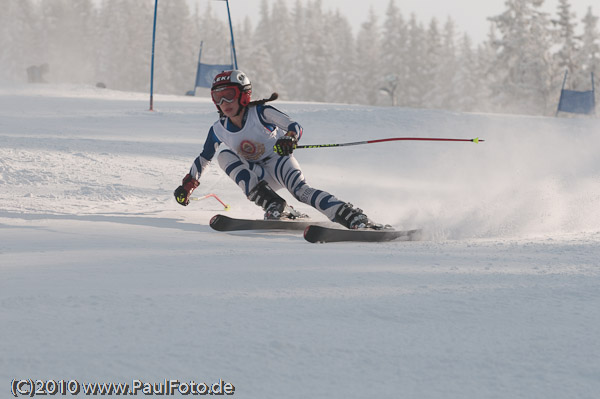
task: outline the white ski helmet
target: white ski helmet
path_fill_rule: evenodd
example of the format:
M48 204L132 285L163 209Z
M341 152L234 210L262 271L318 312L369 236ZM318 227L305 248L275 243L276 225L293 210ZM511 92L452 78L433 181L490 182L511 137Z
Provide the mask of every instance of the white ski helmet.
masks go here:
M244 107L250 103L252 90L252 86L250 80L245 73L239 70L231 70L227 71L224 71L216 75L213 81L211 89L211 96L218 108L222 100L218 95L225 87L235 87L238 89L235 94L236 98L238 98L240 104ZM232 98L225 97L225 101L231 102Z

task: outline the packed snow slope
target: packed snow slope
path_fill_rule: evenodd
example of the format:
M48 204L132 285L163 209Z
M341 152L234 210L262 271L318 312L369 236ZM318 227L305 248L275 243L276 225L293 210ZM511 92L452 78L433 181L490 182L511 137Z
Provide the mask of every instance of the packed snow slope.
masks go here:
M209 217L224 210L212 197L181 208L171 196L200 150L217 113L208 99L155 95L155 112L148 112L148 96L77 86L13 86L0 88L0 354L0 389L8 394L13 379L68 380L87 382L159 383L167 379L212 383L221 380L234 384L236 398L594 398L600 390L600 124L597 119L528 117L327 104L275 102L275 106L295 117L304 127L303 144L337 143L392 137L483 138L483 143L403 142L295 151L308 182L364 209L372 219L402 228L424 228L423 242L308 244L299 233L256 232L218 233L208 228ZM215 164L202 179L197 196L214 193L231 206L230 216L260 218L262 213ZM323 216L282 192L292 205L322 222Z

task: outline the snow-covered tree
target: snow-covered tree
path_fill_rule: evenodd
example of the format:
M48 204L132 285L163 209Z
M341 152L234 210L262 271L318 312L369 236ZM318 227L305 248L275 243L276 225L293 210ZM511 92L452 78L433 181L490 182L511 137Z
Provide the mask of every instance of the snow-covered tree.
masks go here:
M507 0L505 12L491 18L490 38L475 46L466 34L459 40L459 27L449 18L443 27L435 19L425 28L414 13L406 20L394 1L390 0L381 23L372 9L357 33L353 30L342 12L325 10L324 0L261 0L259 21L246 20L235 29L239 68L246 71L253 80L254 98L265 97L275 90L285 99L484 111L494 111L542 114L553 109L565 67L570 70L569 88L587 90L591 71L599 73L600 58L598 20L590 8L583 21L583 34L577 31L569 0L558 0L557 15L552 26L548 15L540 10L544 0ZM49 63L51 72L45 77L52 82L105 82L109 88L139 91L149 90L153 3L147 0L0 0L0 80L25 81L27 66ZM182 94L191 88L194 81L199 44L203 41L202 62L213 64L229 63L231 59L230 34L226 19L215 15L214 9L225 4L208 1L202 11L197 5L191 15L186 0L159 2L155 59L155 92Z
M202 51L202 62L209 64L223 64L232 62L230 47L231 42L230 33L227 23L216 16L210 1L206 5L204 12L201 16L199 23L199 36L197 40L199 46L200 40L203 44Z
M65 0L57 0L50 2L40 2L41 12L40 28L42 33L39 38L42 44L40 53L49 65L49 80L54 82L93 83L95 64L95 37L96 15L93 2L89 0L83 0L74 4Z
M404 92L404 97L399 99L400 105L411 107L423 107L425 103L423 95L427 92L427 88L424 84L426 80L425 67L427 61L426 54L427 49L425 45L426 39L426 32L422 25L417 19L416 15L412 13L408 25L408 39L407 48L408 58L406 59L407 71L407 78Z
M358 79L356 83L357 89L357 93L362 103L371 104L377 104L381 85L380 77L380 67L379 63L380 57L380 29L378 24L377 17L371 8L367 21L362 24L356 40L357 54Z
M305 84L303 59L308 56L306 46L306 37L305 33L306 15L305 9L301 0L296 0L290 12L290 17L291 25L288 27L281 27L281 29L289 29L290 37L290 42L287 43L288 49L292 55L292 59L284 61L293 63L289 68L288 73L281 82L285 90L288 99L306 99L304 88Z
M424 102L422 105L428 108L438 108L441 106L438 102L441 97L438 89L442 89L438 84L437 78L440 72L440 69L444 67L442 63L442 40L438 21L435 17L431 19L426 35L424 64L422 65L423 71L423 80L421 83L424 98Z
M252 21L247 15L241 24L233 27L234 28L236 45L236 51L238 62L238 67L242 70L246 71L253 45L253 33L254 31Z
M296 75L294 50L290 45L296 32L297 27L292 21L288 7L284 0L278 0L273 6L271 13L272 29L270 36L271 40L269 45L269 49L274 61L274 68L276 76L277 91L281 99L285 99L289 98L286 85L283 83L292 78Z
M505 3L507 8L503 13L490 19L495 25L500 36L494 44L496 51L496 58L494 65L497 74L497 78L493 83L492 101L502 110L507 112L544 114L549 110L552 74L551 53L551 37L550 22L547 14L540 9L544 0L509 0Z
M276 25L271 22L270 12L266 0L261 1L260 17L257 23L257 27L252 36L252 42L249 49L249 53L244 56L243 69L248 75L253 83L253 98L257 99L267 97L272 93L280 90L279 81L277 75L275 54L272 46L273 40L273 35L276 34Z
M455 109L455 103L457 95L457 85L456 81L459 66L457 44L457 35L456 24L452 18L448 17L443 31L442 62L445 66L440 71L437 78L438 84L442 87L441 91L441 108L446 109Z
M454 89L457 70L456 47L455 39L456 35L455 25L452 19L448 18L442 33L438 33L438 28L437 21L433 19L430 26L428 46L428 68L430 79L430 87L426 95L426 106L432 108L453 109L455 93Z
M459 44L457 67L456 73L454 78L452 108L459 111L475 111L483 99L482 82L482 75L478 65L477 54L473 49L471 40L468 34L464 33Z
M47 62L40 53L41 49L41 44L39 40L40 34L38 26L39 24L39 15L36 11L34 4L31 0L22 0L18 1L10 0L0 0L0 6L1 10L0 15L0 80L15 81L25 82L27 77L26 68L32 65L37 65Z
M327 92L327 72L331 66L331 60L326 46L328 42L326 39L329 20L328 16L323 12L322 5L322 0L316 0L309 2L305 10L305 18L303 27L304 31L305 41L304 45L305 55L300 55L298 62L301 65L303 78L305 83L303 87L303 98L312 101L323 101Z
M161 21L161 29L157 31L157 45L161 50L155 54L156 82L157 91L176 94L183 94L194 87L194 81L197 64L197 41L191 35L193 25L186 0L169 0L171 1L158 3L159 10L158 15ZM146 28L144 38L140 37L140 41L147 41L148 37Z
M100 30L98 45L99 58L97 74L98 80L104 82L108 87L134 91L144 91L149 89L153 11L151 4L143 0L105 0L99 14L99 26ZM167 74L161 72L166 66L166 61L161 58L161 53L167 45L161 39L162 31L167 20L161 19L159 14L157 32L155 66L155 82L158 91L162 91L159 87L166 87Z
M487 40L478 45L476 51L476 66L475 70L477 73L478 79L480 100L477 105L473 110L478 111L492 112L496 111L492 102L493 94L496 89L496 82L500 81L504 71L499 70L495 65L497 54L497 43L498 41L495 24L491 23L488 30Z
M574 76L578 68L575 59L578 48L578 43L575 32L576 27L575 20L576 15L571 10L571 5L568 0L559 0L558 11L558 18L553 21L556 31L557 44L559 47L558 51L554 54L554 62L559 71L563 71L566 69Z
M390 104L394 106L398 105L398 99L403 96L402 91L406 83L406 78L407 74L406 67L407 24L399 9L396 5L394 0L390 0L383 25L383 33L381 49L382 55L381 59L382 83L382 89L390 98Z
M325 39L327 42L326 48L329 49L329 66L326 72L327 89L325 94L324 101L347 103L353 103L360 100L356 97L356 91L354 83L358 80L357 73L355 51L355 45L352 28L347 20L337 9L336 12L327 16L329 21L327 32Z
M582 21L583 23L583 34L581 37L581 46L576 57L577 63L579 67L578 71L573 78L575 87L581 90L589 90L591 85L591 74L593 71L596 82L600 81L600 33L598 29L598 17L593 15L591 6L589 7L585 16Z

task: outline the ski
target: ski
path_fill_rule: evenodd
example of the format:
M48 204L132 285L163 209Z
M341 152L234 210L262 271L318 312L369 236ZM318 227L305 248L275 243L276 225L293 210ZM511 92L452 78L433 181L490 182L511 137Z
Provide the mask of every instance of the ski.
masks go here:
M217 214L210 219L210 227L218 231L224 232L248 230L304 230L304 238L308 241L314 243L321 243L351 241L360 242L383 242L395 240L404 241L412 241L419 240L421 235L421 230L403 230L383 229L379 230L369 229L363 229L351 230L321 226L303 218L298 219L276 220L246 219L234 218L219 214Z
M218 231L223 231L256 230L303 230L308 226L315 223L309 221L304 218L296 219L276 220L244 219L234 218L219 214L217 214L210 219L210 227Z
M402 230L384 229L380 230L368 229L346 230L346 229L331 228L313 225L309 225L304 232L304 238L311 243L322 243L350 241L359 242L383 242L395 240L406 241L412 241L419 240L421 235L421 230Z

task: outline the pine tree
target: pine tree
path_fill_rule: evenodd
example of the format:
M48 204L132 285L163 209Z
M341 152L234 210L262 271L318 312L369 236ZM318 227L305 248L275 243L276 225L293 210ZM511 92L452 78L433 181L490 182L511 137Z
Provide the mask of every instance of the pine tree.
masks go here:
M206 4L204 12L201 16L199 23L199 36L197 40L203 42L202 51L202 62L209 64L224 64L232 62L230 47L231 41L229 30L226 22L217 18L209 0Z
M425 94L425 105L432 108L451 109L453 108L454 87L457 70L455 35L456 37L455 25L452 19L448 18L442 33L439 32L436 18L432 20L428 34L428 41L426 81L430 83L425 87L429 88Z
M413 13L410 18L408 26L408 45L407 43L408 57L406 60L407 68L407 75L405 97L402 103L409 107L421 107L425 106L424 94L427 92L427 87L423 85L426 80L425 72L426 58L426 53L427 49L425 45L426 37L426 32L422 25L418 22L415 14Z
M473 51L472 42L468 34L464 33L459 45L457 68L454 81L453 100L451 109L462 111L475 111L482 100L482 95L480 75L480 71L478 67L477 54Z
M254 33L255 41L255 45L259 42L264 45L265 48L270 50L271 46L272 48L273 36L277 28L274 24L271 19L269 6L267 0L261 0L260 5L259 15L259 19Z
M100 54L98 65L98 79L111 88L134 91L145 91L149 89L150 83L150 74L149 65L151 58L153 11L151 4L143 0L105 0L99 14L101 31L99 38L101 43L98 50ZM168 78L164 72L166 61L162 58L167 44L163 39L166 20L161 18L160 10L157 21L157 34L155 54L155 91L159 92L168 86Z
M61 81L68 81L76 83L94 83L94 66L92 61L95 57L93 42L94 42L94 30L96 19L96 12L92 0L81 0L68 5L62 27L68 39L61 42L61 47L67 48L60 60L60 70L63 72Z
M290 99L299 100L306 100L304 92L306 81L304 74L304 59L307 55L305 30L306 22L306 12L301 0L296 0L290 14L290 18L294 29L292 29L291 41L288 45L290 49L294 54L293 58L294 62L293 70L295 72L293 77L282 81Z
M278 0L273 6L271 14L272 25L274 28L270 35L271 41L269 48L273 60L275 60L273 67L276 75L277 92L282 99L289 98L287 90L283 82L293 79L297 73L295 66L296 59L294 49L288 44L292 42L292 38L296 33L296 27L290 17L290 13L284 0Z
M244 70L251 79L253 88L253 98L259 98L268 97L271 93L279 90L279 83L275 67L275 60L269 44L274 33L274 27L271 22L270 13L266 0L262 0L261 5L260 19L257 24L257 27L252 36L252 41L250 51L244 61Z
M38 27L39 13L37 13L31 0L13 1L15 0L3 0L0 4L2 11L0 15L0 80L25 82L27 77L26 68L32 65L38 65L47 61L40 54L42 45L37 38L41 37Z
M584 19L584 32L580 39L574 33L576 29L568 0L560 0L555 28L551 28L547 14L540 11L544 0L507 0L505 12L492 18L490 39L474 49L467 34L456 44L457 26L449 19L442 30L434 20L426 30L413 13L408 21L404 19L394 0L390 1L381 27L372 9L356 38L343 13L323 11L323 0L300 0L289 10L285 0L277 0L270 12L268 0L262 0L261 18L255 30L248 18L236 31L238 63L253 79L255 98L266 96L276 90L285 99L422 107L427 106L447 109L544 113L555 106L557 69L566 67L572 69L569 81L575 89L588 90L590 72L598 73L600 54L597 20L590 10ZM148 89L153 3L146 0L81 0L73 3L67 0L38 1L30 0L0 0L3 11L0 15L0 79L22 81L26 78L25 67L50 63L49 81L104 83L110 88L139 91ZM185 0L172 0L159 3L155 65L155 92L183 94L193 84L200 41L204 41L202 61L206 63L228 63L231 59L230 39L227 21L216 17L212 7L219 3L206 2L205 11L197 9L191 17ZM390 96L381 91L385 88L394 93ZM493 108L488 105L487 96L493 100Z
M238 61L238 68L248 73L247 70L247 65L250 59L253 46L253 33L254 31L250 17L246 16L241 25L234 26L234 31L236 35L236 50Z
M574 76L575 84L582 90L589 90L591 85L591 73L593 73L596 82L600 81L600 33L598 29L598 17L593 15L591 7L589 7L585 16L582 21L584 25L583 34L581 38L581 46L577 54L577 64L580 66L578 74Z
M196 46L190 34L193 23L191 19L188 6L186 0L171 0L167 2L159 2L159 15L162 21L161 28L157 33L159 39L156 44L160 46L160 52L155 54L158 67L156 76L157 90L164 93L183 94L193 87L196 68Z
M439 87L440 98L439 103L442 109L446 109L450 110L455 109L455 100L457 95L456 82L458 70L457 52L456 45L456 26L451 17L448 17L442 35L442 41L441 64L436 77L436 82Z
M346 103L357 103L363 100L358 98L354 82L357 82L358 76L356 64L355 45L352 29L347 19L337 11L330 16L329 32L326 38L328 42L326 47L329 51L331 61L330 68L326 71L328 88L323 101Z
M115 54L118 50L119 42L117 39L120 35L124 35L123 28L124 22L119 23L120 15L118 12L120 0L104 0L98 12L97 27L96 64L96 70L95 75L97 80L101 82L110 88L116 89L121 88L119 79L114 71L114 62Z
M379 92L384 83L380 77L380 68L379 64L380 56L380 33L376 15L371 8L367 22L363 23L357 36L357 56L358 76L357 87L359 96L361 96L363 103L374 105L378 103Z
M69 51L69 47L72 43L74 33L71 27L74 18L70 15L70 8L66 0L57 0L50 2L41 2L41 27L43 34L41 37L43 56L50 68L49 73L49 80L54 83L67 81L70 71L65 71L65 65L62 60L67 60L67 65L73 64L73 60Z
M445 67L442 64L442 41L437 19L435 17L431 19L426 35L426 40L425 45L426 49L423 67L423 77L424 79L422 83L424 100L423 106L429 108L441 108L440 100L441 96L439 91L440 87L437 80L439 73L439 69Z
M310 101L324 101L327 91L327 72L330 68L330 60L326 46L328 19L322 9L322 0L316 0L312 2L309 1L305 10L306 14L304 27L305 31L306 41L304 45L305 54L301 57L302 73L305 79L305 84L303 88L303 98Z
M398 105L399 99L404 97L402 91L406 81L406 55L407 27L403 17L394 0L390 0L386 13L386 18L383 25L383 37L381 49L382 54L381 63L382 73L385 81L382 89L390 96L390 104L394 106Z
M493 105L493 94L496 89L496 82L500 81L504 72L497 68L495 64L497 57L497 45L498 41L495 24L491 23L489 27L489 31L487 36L487 40L482 43L477 47L476 54L476 66L475 71L477 72L478 92L479 100L473 111L488 112L497 112L502 111Z
M548 15L540 10L544 0L507 0L506 4L507 8L505 12L490 19L496 25L500 36L494 44L497 51L495 67L499 74L499 78L493 84L493 100L502 110L507 112L543 114L549 112L552 75L550 50L551 44L551 36Z
M568 0L559 0L558 11L558 19L552 21L556 28L556 38L558 41L559 50L554 54L554 82L558 83L562 77L562 74L566 69L572 78L577 77L579 68L575 59L578 51L579 43L575 35L576 26L574 20L576 16L571 10L571 6Z

